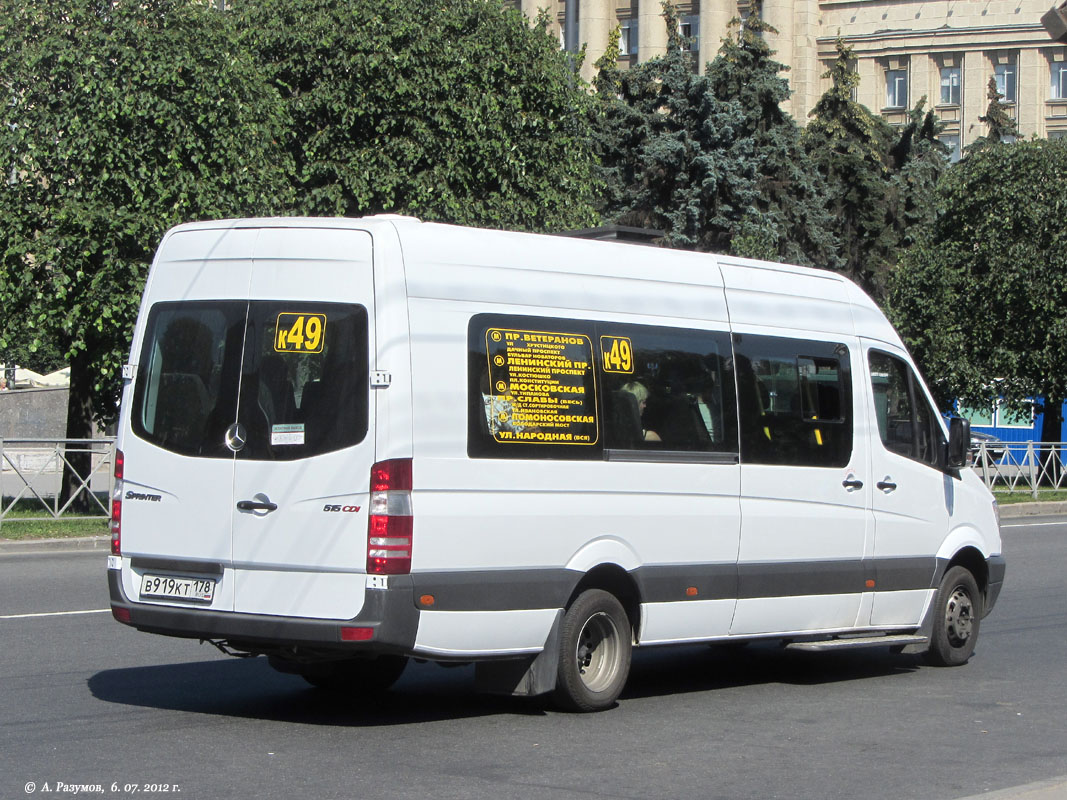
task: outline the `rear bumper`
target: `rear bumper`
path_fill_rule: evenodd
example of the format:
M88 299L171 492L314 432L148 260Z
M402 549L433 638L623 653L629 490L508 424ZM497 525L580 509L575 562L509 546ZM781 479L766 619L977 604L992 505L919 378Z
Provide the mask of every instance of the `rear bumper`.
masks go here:
M414 645L420 612L414 605L411 576L390 576L388 589L367 589L363 608L352 620L323 620L213 611L206 609L168 606L132 602L123 591L120 570L108 569L111 608L116 619L141 631L171 636L207 640L223 640L238 649L270 653L280 649L293 647L335 651L351 654L410 653ZM366 641L342 641L341 630L348 627L371 628L374 634Z

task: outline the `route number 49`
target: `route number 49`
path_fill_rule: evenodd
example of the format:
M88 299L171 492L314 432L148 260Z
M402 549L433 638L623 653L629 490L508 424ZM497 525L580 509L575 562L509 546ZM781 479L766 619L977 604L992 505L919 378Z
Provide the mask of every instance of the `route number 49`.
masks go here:
M283 312L279 314L276 329L274 347L276 352L322 353L327 318L322 314L307 314Z
M600 340L602 355L603 368L605 372L626 373L633 373L634 369L632 345L628 337L601 336Z

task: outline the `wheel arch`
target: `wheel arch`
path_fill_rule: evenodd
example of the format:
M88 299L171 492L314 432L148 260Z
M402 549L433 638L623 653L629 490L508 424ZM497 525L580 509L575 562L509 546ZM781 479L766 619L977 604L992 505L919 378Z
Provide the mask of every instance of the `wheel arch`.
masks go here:
M943 569L939 571L938 579L954 566L961 566L967 569L974 577L980 592L984 599L987 593L989 584L989 570L986 558L978 548L973 546L965 546L954 554L951 559L946 561Z
M580 594L588 590L595 589L606 591L618 599L626 613L636 640L638 635L640 622L640 592L636 582L628 571L616 563L602 563L589 570L578 580L566 602L566 608L570 607Z

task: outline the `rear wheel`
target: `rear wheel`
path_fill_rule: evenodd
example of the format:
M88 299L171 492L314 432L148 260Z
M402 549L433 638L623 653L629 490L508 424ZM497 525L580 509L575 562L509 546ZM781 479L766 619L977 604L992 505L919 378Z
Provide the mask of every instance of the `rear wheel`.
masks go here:
M982 597L972 573L962 566L955 566L947 571L940 585L935 599L934 618L930 648L927 653L927 662L937 666L957 666L967 662L976 647L982 613Z
M626 683L630 667L632 636L629 620L622 606L614 596L602 590L587 590L578 597L564 615L560 631L560 655L554 700L561 708L581 712L602 710L614 704Z
M310 685L329 691L362 694L381 692L389 688L399 679L407 664L407 658L403 656L385 655L374 658L349 659L306 664L296 663L273 657L269 659L271 666L282 672L301 675Z

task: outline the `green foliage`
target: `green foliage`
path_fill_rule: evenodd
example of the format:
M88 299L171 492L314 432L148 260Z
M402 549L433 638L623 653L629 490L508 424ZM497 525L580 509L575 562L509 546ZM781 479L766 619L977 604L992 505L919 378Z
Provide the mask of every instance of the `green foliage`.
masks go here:
M988 130L986 135L978 138L967 148L968 152L972 152L1005 143L1015 142L1019 136L1019 132L1016 121L1010 114L1006 106L1002 102L1003 96L998 92L995 75L990 77L987 87L987 97L989 101L985 115L979 116L979 121L987 125Z
M531 27L518 12L505 10L493 0L247 0L236 6L244 44L255 53L287 102L296 167L297 211L315 215L356 215L391 211L462 224L541 230L583 227L593 222L591 199L596 193L586 111L591 98L575 81L566 56L542 27Z
M739 157L750 157L757 190L753 205L731 227L731 250L738 255L837 269L844 265L837 253L838 243L832 232L832 222L826 209L826 185L800 147L800 127L780 106L789 96L788 81L780 74L789 68L774 60L764 37L764 32L775 30L752 12L745 21L733 19L730 26L738 26L737 34L725 39L716 58L707 65L706 75L711 92L719 99L736 103L744 116L738 141L733 150Z
M665 2L664 15L669 37L666 54L624 71L615 70L611 54L597 63L602 69L595 82L597 93L595 149L601 161L601 176L608 188L602 199L601 213L606 221L664 230L669 245L728 252L733 228L757 203L754 163L747 145L738 145L745 119L738 103L720 100L712 93L707 78L695 74L690 53L684 49L677 28L677 12Z
M809 114L810 120L803 137L804 149L828 185L829 197L828 210L834 220L834 231L840 241L845 273L870 292L878 295L885 274L891 266L891 241L887 235L886 187L889 176L884 157L884 146L890 136L886 122L852 99L852 93L860 79L852 68L854 52L839 39L837 45L838 57L825 77L830 77L833 83Z
M827 208L833 221L832 229L839 241L844 262L843 271L877 299L883 297L888 276L895 267L901 252L920 238L924 225L930 224L934 214L932 200L937 179L947 165L947 150L935 139L941 127L935 115L923 112L925 97L911 110L909 122L898 130L851 98L860 78L853 70L854 52L839 39L837 46L838 56L827 75L833 83L809 115L811 119L803 135L803 148L828 187L829 202Z
M251 59L234 48L228 18L200 5L174 0L144 0L112 6L89 0L44 0L27 4L3 0L0 12L0 79L6 95L0 122L0 153L7 154L0 203L4 224L0 238L0 352L9 347L31 352L58 351L72 366L72 401L92 394L94 414L103 420L115 415L119 369L127 350L150 254L166 228L183 220L280 211L287 199L286 157L277 145L282 133L282 106ZM87 436L88 416L70 421Z
M893 277L889 296L891 315L943 402L955 396L976 406L999 394L1011 402L1039 395L1056 399L1067 397L1067 228L1062 224L1067 208L1067 140L1026 142L978 149L945 173L937 193L943 211L936 220L930 238L910 251Z

